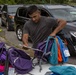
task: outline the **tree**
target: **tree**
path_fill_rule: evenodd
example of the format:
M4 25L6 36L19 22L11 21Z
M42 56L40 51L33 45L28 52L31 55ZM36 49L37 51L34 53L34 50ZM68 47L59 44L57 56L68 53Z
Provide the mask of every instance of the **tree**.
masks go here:
M7 3L10 4L16 4L15 1L16 0L8 0Z
M70 0L51 0L51 3L62 4L66 3Z
M7 0L0 0L0 4L6 4L7 2Z
M61 4L68 3L66 2L70 0L0 0L0 4L48 4L46 3L50 4L48 3L55 4Z

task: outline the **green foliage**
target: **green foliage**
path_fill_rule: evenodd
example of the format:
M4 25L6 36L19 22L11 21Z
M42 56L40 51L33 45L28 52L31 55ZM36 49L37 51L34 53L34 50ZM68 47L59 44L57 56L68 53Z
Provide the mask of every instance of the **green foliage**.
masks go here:
M7 0L0 0L0 4L6 4Z
M7 3L10 4L16 4L14 0L8 0Z
M14 0L0 0L0 4L16 4Z
M70 0L0 0L0 4L45 4L49 3L54 4L61 4L66 3Z
M51 0L51 3L56 4L63 4L68 2L70 0Z

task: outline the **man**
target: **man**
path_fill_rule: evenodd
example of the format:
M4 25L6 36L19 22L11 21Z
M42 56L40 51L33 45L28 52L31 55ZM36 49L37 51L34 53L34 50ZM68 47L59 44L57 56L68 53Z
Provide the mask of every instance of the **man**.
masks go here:
M28 46L28 37L30 36L31 39L33 43L33 48L37 48L38 43L39 43L45 40L45 38L46 40L49 35L52 36L56 36L57 33L65 27L66 23L67 22L61 19L54 19L50 17L45 17L40 15L40 12L37 7L38 6L32 5L28 7L28 14L31 19L32 20L27 21L24 26L23 29L23 40L24 46ZM53 27L57 27L53 30L52 32Z

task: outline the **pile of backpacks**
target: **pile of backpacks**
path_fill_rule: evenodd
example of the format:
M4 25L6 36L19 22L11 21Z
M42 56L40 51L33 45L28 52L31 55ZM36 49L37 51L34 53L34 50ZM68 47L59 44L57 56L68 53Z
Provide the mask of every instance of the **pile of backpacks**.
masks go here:
M18 74L25 74L30 72L33 68L33 62L31 57L26 53L22 50L15 48L16 47L11 47L7 49L4 42L0 42L0 75L5 74L3 75L8 75L8 73L9 67L13 67L17 73ZM37 49L39 50L35 50L35 55L33 55L37 58L40 65L41 67L41 62L42 60L47 62L53 65L57 65L59 62L63 62L63 63L68 61L68 57L70 56L68 49L63 42L59 36L53 37L49 36L46 41L44 41L38 44Z
M4 46L4 43L1 42L0 45L0 75L2 75L4 72L5 66L6 54L6 50Z
M59 36L53 37L52 36L49 36L46 41L44 41L38 44L37 48L40 50L43 51L43 54L40 54L40 52L37 52L36 50L35 55L39 57L39 60L40 58L49 62L49 63L53 65L57 65L58 63L64 63L68 61L68 58L70 55L68 48L67 48L67 46ZM52 52L50 53L50 52ZM41 55L41 56L40 55ZM42 58L41 58L42 57Z
M0 75L8 75L8 71L10 66L12 68L13 67L17 73L18 74L25 74L32 70L33 69L31 57L23 51L15 48L14 47L10 47L9 49L6 48L5 43L1 42L0 43Z

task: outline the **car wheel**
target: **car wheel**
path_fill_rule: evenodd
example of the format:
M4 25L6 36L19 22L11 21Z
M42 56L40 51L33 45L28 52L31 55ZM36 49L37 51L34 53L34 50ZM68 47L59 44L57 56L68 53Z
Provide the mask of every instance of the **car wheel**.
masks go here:
M71 57L72 56L76 55L75 49L74 48L74 44L73 46L72 42L67 39L68 43L67 47L68 47Z
M16 33L18 40L22 41L22 33L23 35L22 27L18 27Z

